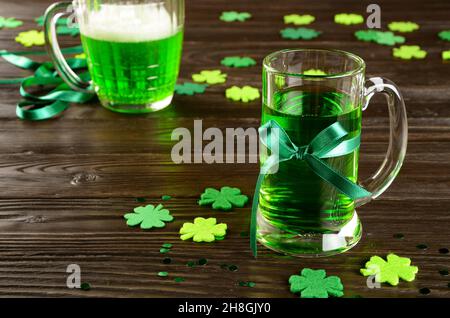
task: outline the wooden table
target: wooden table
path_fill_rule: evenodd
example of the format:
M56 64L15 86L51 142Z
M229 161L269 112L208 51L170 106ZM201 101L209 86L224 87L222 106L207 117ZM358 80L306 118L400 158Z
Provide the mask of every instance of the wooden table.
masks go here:
M419 44L429 53L425 61L402 61L393 59L390 47L356 41L353 32L364 27L334 25L333 14L341 12L358 12L364 14L368 2L354 1L279 1L193 0L187 3L186 31L180 81L190 80L191 74L203 69L223 69L228 75L227 84L208 87L206 94L191 96L176 96L172 106L166 110L146 116L124 116L104 109L96 102L85 105L74 105L59 118L42 122L21 121L15 117L15 104L20 98L17 85L0 87L0 296L218 297L296 297L289 292L287 278L303 267L324 268L331 275L339 275L343 281L346 296L379 297L450 297L449 279L438 272L450 267L449 254L439 253L440 248L449 248L450 159L450 65L441 61L440 52L450 46L437 38L437 31L450 28L450 3L444 0L414 1L378 1L382 8L383 28L392 20L411 20L420 24L421 30L406 35L408 44ZM245 194L252 195L258 168L257 164L173 164L169 153L175 142L170 140L171 131L177 127L193 128L193 119L203 119L203 127L258 127L261 109L260 101L245 104L229 102L224 96L225 87L247 84L261 88L261 60L269 53L286 47L309 47L338 48L356 53L366 60L368 77L378 75L387 76L399 85L405 97L409 119L409 142L407 156L401 174L381 198L359 209L364 226L364 235L360 243L349 252L335 257L308 259L282 257L263 248L257 261L251 255L248 238L240 235L249 228L250 205L226 214L198 206L196 202L205 187L238 186ZM368 288L358 269L373 255L384 256L390 252L409 257L421 270L413 283L402 282L396 287ZM379 165L387 148L388 130L387 110L384 99L378 96L364 114L361 165L361 176L369 176ZM125 226L123 214L140 205L134 198L145 197L148 203L161 203L161 195L172 195L172 199L163 203L176 218L163 229L146 231ZM34 20L52 1L0 1L2 15L15 17L26 22L20 29L0 29L0 49L23 50L13 39L19 31L36 28ZM181 225L197 216L214 217L230 226L227 239L214 244L199 244L181 241L177 233ZM317 17L312 27L324 32L319 38L309 42L282 40L278 31L284 27L283 16L292 13L308 13ZM90 292L66 288L66 269L69 264L80 264L82 281L92 284ZM227 68L220 65L222 57L245 54L258 60L258 66L242 69ZM227 23L219 21L220 12L229 10L249 11L254 17L246 23ZM2 60L0 64L0 78L26 76L29 72L17 69ZM189 268L185 262L207 257L208 265ZM61 41L64 46L77 45L80 39L63 36ZM165 255L158 252L162 243L173 243L172 251ZM238 281L254 281L257 285L253 288L238 286ZM236 273L220 267L224 263L238 266ZM155 274L167 270L171 276L162 279ZM425 296L418 291L427 287L432 291ZM181 284L172 280L174 276L185 277ZM163 264L162 259L172 257L172 264ZM415 247L419 244L427 244L426 251ZM404 234L404 239L394 238L398 233Z

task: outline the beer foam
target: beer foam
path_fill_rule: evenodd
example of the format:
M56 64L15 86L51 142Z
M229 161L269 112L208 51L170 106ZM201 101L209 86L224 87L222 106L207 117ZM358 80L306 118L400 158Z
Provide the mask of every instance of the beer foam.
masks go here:
M164 7L156 4L120 5L114 5L104 4L100 6L100 10L95 11L91 11L85 16L80 18L80 31L82 34L95 39L117 42L138 42L154 40L165 38L174 34L178 31L176 15L170 16Z

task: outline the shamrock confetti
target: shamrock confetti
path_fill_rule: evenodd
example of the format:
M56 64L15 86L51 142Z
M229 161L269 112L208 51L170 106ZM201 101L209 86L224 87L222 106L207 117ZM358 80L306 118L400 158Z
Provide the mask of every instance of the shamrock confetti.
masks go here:
M402 36L398 36L393 33L389 31L385 32L377 32L377 34L376 43L384 45L390 45L390 46L394 45L398 43L403 43L405 42L405 38Z
M221 73L221 71L219 70L203 70L198 74L194 74L193 73L192 78L194 82L198 82L202 83L205 82L208 84L216 84L225 83L227 75L228 74Z
M405 33L414 31L419 29L419 25L413 22L407 21L396 21L388 24L388 26L389 30L394 31Z
M340 14L336 14L334 17L334 22L340 24L349 25L360 24L364 22L364 17L358 14L352 14L342 13Z
M239 68L252 66L256 65L256 61L253 59L249 57L230 56L232 57L225 57L221 62L222 65L230 67L234 67Z
M399 47L401 48L394 48L393 51L393 56L399 58L409 60L414 58L417 59L423 59L427 56L427 52L423 50L421 50L420 46L415 45L411 46L405 45L403 45Z
M128 221L125 223L129 226L135 226L139 224L141 229L150 229L154 227L161 228L165 226L165 222L169 222L173 220L173 217L167 209L163 209L163 205L159 204L155 209L154 205L141 206L134 209L134 213L129 213L124 215L124 218Z
M220 210L227 211L232 210L233 206L238 207L243 207L248 201L248 196L241 194L241 189L224 186L219 191L213 188L206 188L204 193L201 196L201 198L198 202L200 206L203 206L212 204L212 208Z
M228 11L226 12L222 12L221 17L220 15L220 20L227 22L232 22L236 21L243 22L250 18L251 18L251 14L247 12L240 12L232 11Z
M442 54L442 59L445 60L450 60L450 50L446 50L448 51L443 51Z
M373 41L374 42L376 41L378 33L378 31L372 30L359 30L354 33L355 37L359 40L369 42Z
M236 86L233 86L233 87L226 89L226 97L229 99L236 101L241 101L245 103L258 99L260 96L259 90L256 88L249 86L245 86L241 88Z
M5 28L16 28L24 24L23 23L23 22L12 17L7 18L0 16L0 29Z
M56 24L59 25L67 25L68 23L69 18L59 18ZM39 26L43 26L44 24L44 15L41 16L35 19L35 21Z
M305 15L292 14L284 16L284 23L286 24L303 25L307 25L315 21L315 17L311 15Z
M193 242L213 242L218 237L223 237L226 235L227 225L223 223L219 224L216 224L217 222L216 218L210 218L206 219L201 217L194 218L194 223L189 223L191 222L184 223L182 227L179 232L181 240L187 240L193 238Z
M306 70L302 73L305 75L314 76L320 76L325 75L327 74L323 71L319 69L308 69L310 70Z
M319 31L317 31L313 29L299 27L301 28L286 28L280 31L282 37L286 39L294 39L292 40L298 39L309 40L317 37L322 33Z
M80 53L82 54L78 54L74 56L74 58L81 59L86 59L86 54L84 53Z
M343 286L339 277L335 276L330 276L326 277L326 271L322 269L318 270L313 270L308 268L304 268L301 272L301 275L294 275L290 276L289 280L290 286L290 291L293 293L300 293L302 298L328 298L330 294L332 296L339 297L343 296Z
M175 87L175 92L180 95L188 95L193 96L191 95L197 94L204 93L208 85L204 84L199 84L187 82L186 82L182 84L176 84Z
M381 283L386 282L394 286L398 285L399 281L399 278L409 282L413 281L415 279L415 275L418 271L418 267L409 265L411 264L411 260L407 258L400 257L394 254L389 254L387 257L387 262L379 256L371 256L370 261L365 264L366 268L362 268L361 271L362 275L366 276L375 275L375 281Z
M78 27L70 27L63 25L59 25L61 26L57 26L57 34L60 35L70 35L73 37L74 37L80 34L80 31Z
M26 47L30 47L34 45L43 45L45 44L44 31L31 30L24 32L20 32L16 38L15 39L16 42L20 43Z
M440 32L439 31L438 36L443 40L450 41L450 30L444 30Z

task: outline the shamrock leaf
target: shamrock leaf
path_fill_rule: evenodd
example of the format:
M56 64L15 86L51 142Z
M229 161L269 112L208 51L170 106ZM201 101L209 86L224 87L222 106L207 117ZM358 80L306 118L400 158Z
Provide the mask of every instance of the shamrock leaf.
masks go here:
M395 21L388 24L388 26L389 30L393 31L404 32L411 32L416 30L419 29L419 25L413 22L407 21Z
M238 207L243 207L247 202L249 198L245 195L241 194L240 189L226 186L220 189L219 191L213 188L206 188L204 193L201 196L201 198L198 202L200 206L208 205L212 203L212 208L227 211L231 210L233 206Z
M442 59L445 60L450 60L450 50L446 50L448 51L443 51L442 54Z
M340 13L342 14L336 14L334 17L334 21L335 23L347 25L360 24L364 22L364 17L358 14L352 14L354 13L349 14L345 13Z
M411 46L405 45L403 45L399 47L401 48L394 48L393 51L393 56L398 58L405 59L409 60L414 58L417 59L422 59L426 57L427 53L426 51L422 50L421 50L420 46L415 45Z
M233 86L233 87L226 89L226 97L229 99L236 101L241 101L246 103L250 101L252 101L259 98L260 97L259 90L256 88L249 86L245 86L241 88L236 86Z
M165 222L172 221L174 218L167 209L163 209L163 205L159 204L158 206L154 207L154 205L141 206L134 209L134 213L129 213L124 215L124 218L128 221L125 223L129 226L135 226L139 224L141 229L150 229L154 227L161 228L165 226Z
M221 64L225 66L232 67L240 68L241 67L247 67L251 66L256 65L256 61L253 59L249 57L230 56L232 57L226 57L222 59Z
M175 87L175 92L180 95L191 95L197 94L204 93L206 88L209 85L203 84L199 84L187 82L186 82L182 84L176 84Z
M43 26L44 24L44 15L43 15L39 17L34 19L38 26ZM67 25L69 19L67 18L59 18L56 24L59 25Z
M450 30L444 30L440 32L439 31L438 36L443 40L450 41Z
M398 36L393 33L389 31L385 32L377 31L377 36L375 40L376 43L384 45L390 45L390 46L394 45L398 43L404 43L406 39L402 36Z
M35 45L43 45L45 44L44 31L31 30L24 32L20 32L16 38L15 39L16 42L20 43L25 46L28 47Z
M394 286L399 284L399 278L409 282L413 281L415 279L415 275L418 271L418 267L409 265L411 264L411 260L407 258L400 257L394 254L389 254L387 257L387 262L378 256L371 256L370 261L365 264L366 268L360 269L360 272L365 276L375 275L375 281L381 283L386 282Z
M325 75L327 74L323 71L319 69L308 69L310 70L306 70L302 73L305 75L314 76L320 76Z
M85 53L81 53L76 55L75 54L74 58L81 59L86 59L86 54Z
M213 242L214 240L223 238L226 235L227 225L223 223L219 224L216 224L217 222L216 218L210 218L206 219L201 217L194 218L194 223L184 223L182 227L179 232L181 234L180 238L183 240L187 240L193 238L193 242Z
M57 34L60 35L70 35L73 37L74 37L80 34L80 31L78 27L70 27L62 25L58 26L57 27Z
M198 74L194 74L193 73L192 78L194 82L198 82L202 83L205 82L209 84L214 84L225 83L227 75L228 74L221 73L221 71L219 70L203 70Z
M339 297L343 296L343 286L339 277L333 276L326 277L326 271L321 269L322 270L313 270L308 268L304 268L301 272L301 275L294 275L290 276L289 280L290 286L290 291L293 293L300 293L302 298L328 298L330 294L332 296Z
M232 11L228 11L226 12L222 12L221 17L220 15L220 20L227 22L231 22L238 21L243 22L250 18L251 18L251 14L247 12L240 12Z
M378 35L378 31L372 30L359 30L354 33L355 37L359 40L369 42L373 41L374 43L376 40Z
M299 28L286 28L280 31L281 34L283 38L288 39L300 39L309 40L317 37L322 33L319 31L315 31L317 30L306 28L301 28L303 27Z
M23 22L12 17L8 18L7 18L0 16L0 29L5 28L16 28L24 24L23 23Z
M306 15L290 14L292 15L288 15L284 16L284 23L286 24L303 25L307 25L315 21L315 17L311 15Z

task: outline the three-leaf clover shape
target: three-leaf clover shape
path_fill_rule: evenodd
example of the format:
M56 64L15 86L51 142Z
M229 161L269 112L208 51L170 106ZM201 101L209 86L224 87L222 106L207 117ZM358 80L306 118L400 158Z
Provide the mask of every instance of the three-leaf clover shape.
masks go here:
M398 285L400 278L406 281L410 282L414 280L415 276L418 271L418 267L410 265L412 261L408 258L400 257L394 254L389 254L387 257L387 261L378 256L372 256L369 261L365 264L365 268L360 269L361 273L365 276L375 275L375 281L381 283L386 282L392 285Z
M189 223L191 222L184 223L182 227L179 232L181 240L187 240L192 238L194 242L212 242L216 240L221 240L226 235L227 225L223 223L217 224L216 218L210 218L206 219L201 217L194 218L194 223Z
M369 42L371 41L376 42L377 37L378 35L378 31L372 30L359 30L354 33L355 37L359 40Z
M450 30L444 30L440 32L439 31L438 36L443 40L450 41Z
M149 204L151 205L142 206L134 208L134 213L129 213L124 215L124 218L128 221L125 223L129 226L135 226L140 224L141 229L161 228L165 226L165 222L169 222L174 219L168 210L163 208L163 205L160 204L156 206Z
M253 59L249 57L229 56L231 57L225 57L221 62L222 65L230 67L236 67L236 68L253 66L256 65L256 61Z
M389 31L385 32L378 31L377 34L375 41L376 43L384 45L394 45L398 43L404 43L406 39L402 36L395 35L395 34Z
M332 296L339 297L343 296L343 286L339 277L335 276L326 276L326 271L322 269L318 270L313 270L308 268L305 268L301 271L301 275L294 275L290 276L289 280L290 286L290 291L293 293L300 293L302 298L328 298L330 294Z
M24 24L23 23L23 22L12 17L7 18L0 16L0 29L5 28L16 28Z
M256 88L249 86L245 86L241 88L236 86L232 86L231 88L226 89L226 97L234 101L241 101L245 103L258 99L260 96L259 90Z
M219 70L202 70L200 73L191 75L194 82L204 83L205 82L208 84L216 84L225 83L227 75L227 74L223 73Z
M282 37L286 39L294 39L292 40L298 39L309 40L317 37L322 33L319 31L317 31L313 29L299 27L301 28L286 28L280 31Z
M416 23L408 21L394 21L388 24L388 26L389 30L393 31L404 32L411 32L416 30L419 29L419 25Z
M199 201L198 202L200 206L203 206L212 204L212 208L215 209L227 211L232 210L233 206L238 207L243 207L248 201L248 196L241 194L241 189L224 186L219 190L212 188L206 188Z
M443 51L442 54L442 59L445 60L450 60L450 50L445 50L447 51Z
M243 22L250 18L251 18L251 14L247 12L246 12L226 11L224 13L223 11L220 17L220 20L227 22L232 22L236 21Z
M197 94L204 93L208 85L204 84L199 84L187 82L186 82L182 84L176 84L175 87L175 92L180 95L191 95Z
M334 17L334 22L340 24L349 25L356 24L360 24L364 22L364 17L358 14L349 13L351 14L345 13L339 13L341 14L336 14Z
M411 46L405 45L403 45L399 47L401 48L394 48L393 51L393 56L398 58L405 59L409 60L414 58L417 59L422 59L426 57L427 53L426 51L422 50L421 50L420 46L415 45Z
M25 46L28 47L35 45L43 45L45 44L44 31L31 30L30 31L20 32L16 38L15 39L16 42L20 43Z
M289 15L285 15L284 18L284 23L286 24L303 25L307 25L315 21L315 17L311 15L305 15L291 14Z
M71 27L64 25L59 25L61 26L57 26L57 34L60 35L70 35L73 37L74 37L80 34L80 31L78 27L76 26Z

